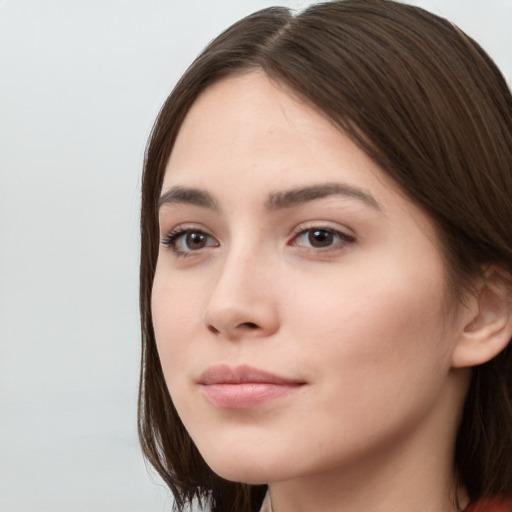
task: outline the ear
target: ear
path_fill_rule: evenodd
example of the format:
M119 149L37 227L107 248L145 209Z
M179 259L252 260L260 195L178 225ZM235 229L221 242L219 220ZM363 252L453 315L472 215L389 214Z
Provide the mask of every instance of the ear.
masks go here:
M493 266L485 272L477 287L471 294L465 306L463 324L463 330L452 353L452 366L458 368L476 366L491 360L507 346L512 336L512 277Z

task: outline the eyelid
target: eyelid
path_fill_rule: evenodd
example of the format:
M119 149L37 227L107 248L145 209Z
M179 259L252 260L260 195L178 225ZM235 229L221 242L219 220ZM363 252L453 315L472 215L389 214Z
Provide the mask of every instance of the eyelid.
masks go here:
M320 222L309 222L307 223L303 223L294 228L289 245L300 247L307 250L317 252L327 252L330 250L340 249L340 245L344 246L353 243L357 240L354 235L347 233L347 230L324 223ZM326 247L309 247L295 243L300 236L312 231L324 231L337 236L341 240Z

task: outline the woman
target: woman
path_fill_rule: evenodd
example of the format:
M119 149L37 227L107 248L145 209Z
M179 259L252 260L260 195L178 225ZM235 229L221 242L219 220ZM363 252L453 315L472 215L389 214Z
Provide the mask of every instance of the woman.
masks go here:
M512 98L503 77L480 47L452 24L418 8L383 0L350 0L316 5L295 16L285 9L265 9L238 22L212 42L186 72L163 107L149 142L143 180L141 290L143 341L139 426L144 454L172 489L179 510L196 500L212 511L394 511L509 511L512 492L512 277Z

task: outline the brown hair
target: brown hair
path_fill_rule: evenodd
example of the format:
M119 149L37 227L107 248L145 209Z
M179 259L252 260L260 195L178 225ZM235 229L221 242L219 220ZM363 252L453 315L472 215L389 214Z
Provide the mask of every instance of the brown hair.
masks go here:
M242 19L216 38L187 70L164 105L157 120L147 148L142 188L140 300L143 344L139 408L139 433L144 454L171 488L180 511L195 499L208 503L211 509L218 512L258 510L265 488L225 481L213 473L203 460L181 422L169 396L158 357L151 318L150 300L159 242L157 206L167 161L184 117L200 93L211 84L227 76L260 69L277 82L285 84L349 135L413 200L427 210L437 225L453 286L460 296L469 277L478 275L484 265L495 264L512 274L512 97L501 73L480 46L452 24L419 8L385 0L345 0L315 5L295 16L285 8L268 8ZM486 496L512 496L512 349L510 345L487 364L474 368L455 450L456 473L472 502Z

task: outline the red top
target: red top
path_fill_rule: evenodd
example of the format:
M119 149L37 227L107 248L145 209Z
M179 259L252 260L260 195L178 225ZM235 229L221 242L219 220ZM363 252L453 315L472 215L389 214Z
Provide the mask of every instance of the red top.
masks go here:
M465 512L512 512L512 501L506 501L498 499L487 499L471 505L467 508Z
M495 499L486 499L474 504L469 506L464 512L512 512L512 500L505 500L499 499L493 498ZM269 493L267 493L261 508L259 512L272 512Z

